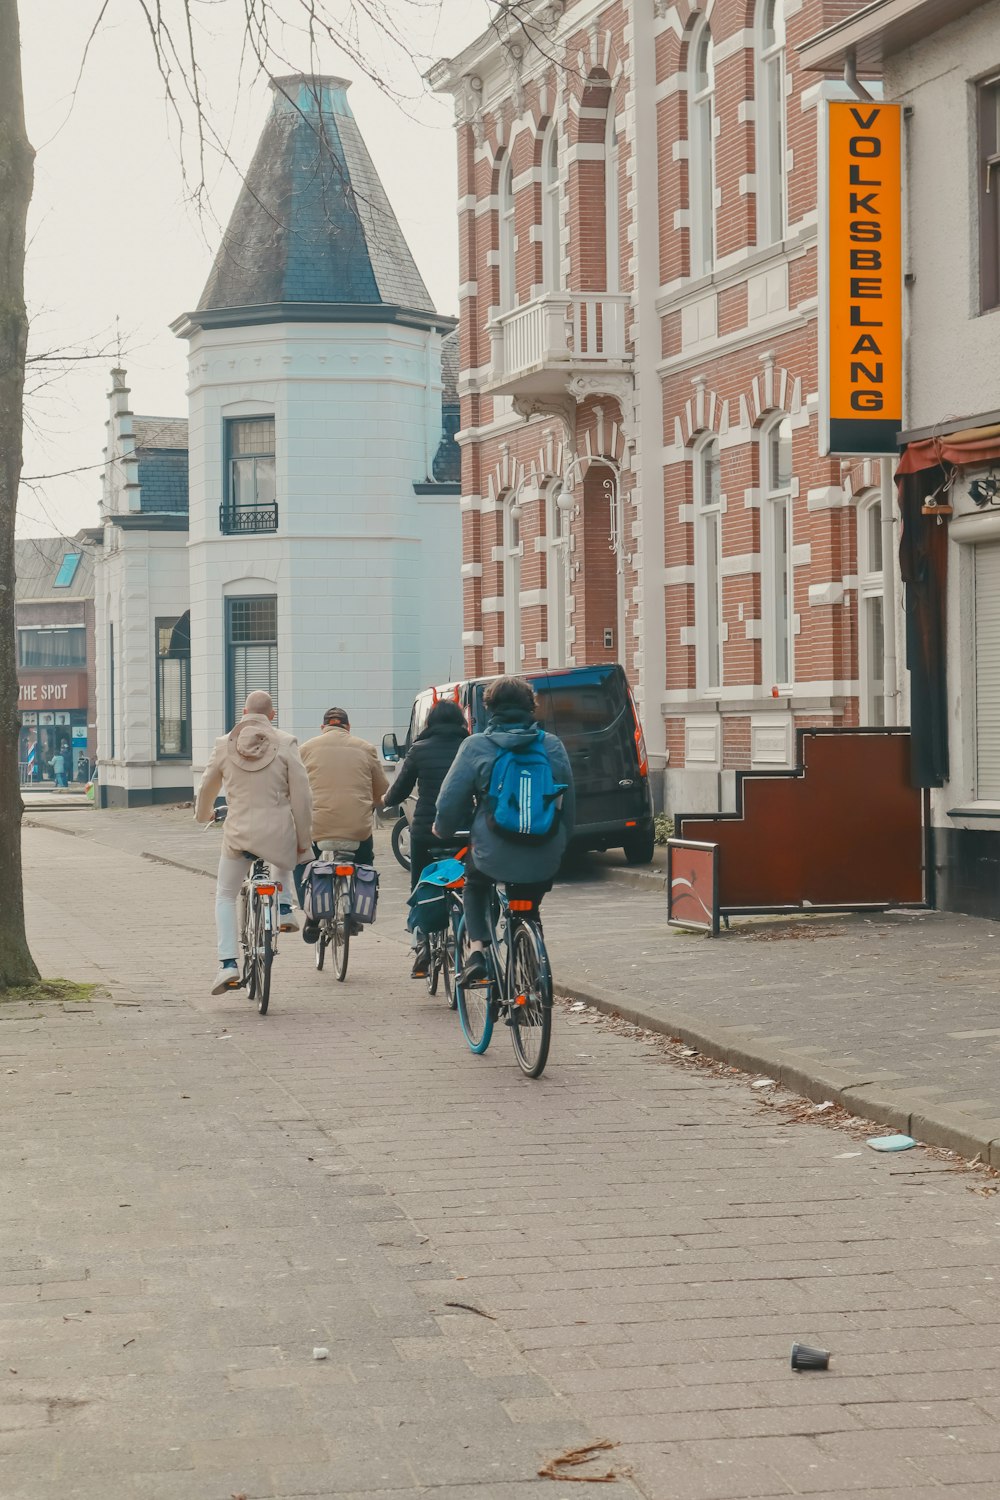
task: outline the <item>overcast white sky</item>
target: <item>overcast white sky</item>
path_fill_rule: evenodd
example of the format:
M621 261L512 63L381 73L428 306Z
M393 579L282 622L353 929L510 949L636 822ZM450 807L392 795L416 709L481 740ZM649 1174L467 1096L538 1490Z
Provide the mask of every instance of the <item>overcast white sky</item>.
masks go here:
M102 0L21 0L22 53L29 135L38 152L27 269L27 292L35 353L66 346L107 347L107 356L77 365L70 373L28 397L24 476L18 529L20 535L69 534L96 521L108 391L118 326L136 414L185 415L186 344L171 335L168 322L195 305L240 185L237 174L216 158L209 160L210 216L199 216L184 194L180 149L137 0L112 0L89 57L74 103L70 100L86 41ZM382 0L414 56L412 60L370 31L358 41L405 102L402 106L360 75L359 67L330 43L319 52L319 69L352 78L351 107L438 310L457 312L456 166L452 103L426 94L420 75L434 58L452 55L488 25L490 0ZM269 106L268 84L246 65L239 76L245 0L194 0L210 121L242 170L248 166ZM307 71L311 67L307 37L288 25L274 31L275 71ZM325 0L331 14L357 16L352 0ZM300 0L274 0L287 18L299 14ZM180 0L165 0L164 11L180 18ZM45 479L66 469L83 471Z

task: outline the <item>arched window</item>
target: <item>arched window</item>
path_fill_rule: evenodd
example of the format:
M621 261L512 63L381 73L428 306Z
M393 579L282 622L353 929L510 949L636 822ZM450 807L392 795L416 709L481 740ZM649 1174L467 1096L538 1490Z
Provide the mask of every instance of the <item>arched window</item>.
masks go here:
M692 37L689 49L688 118L690 253L690 274L695 277L708 274L713 269L715 254L714 86L714 68L712 35L707 21L703 20Z
M722 635L721 552L721 470L719 444L716 435L710 434L699 443L694 456L695 548L696 591L696 672L698 688L703 692L720 688L722 684Z
M605 143L605 187L606 261L606 290L613 292L620 290L620 162L619 129L615 115L609 106Z
M764 622L764 658L765 686L788 686L793 680L794 598L792 560L792 527L793 451L791 422L787 415L776 414L762 430L760 442L762 524L762 598Z
M566 496L560 480L553 480L546 492L546 534L548 543L546 557L547 624L548 667L561 667L567 664L567 577L569 538L564 513L572 504L571 497Z
M786 228L786 122L785 99L785 29L783 0L762 0L759 12L757 45L756 132L757 243L763 247L783 238Z
M516 294L515 267L515 231L512 157L508 155L501 166L499 185L499 211L500 305L501 311L509 311L514 307Z
M881 504L880 495L876 492L860 498L857 513L858 591L859 595L859 670L861 690L861 722L863 726L880 727L885 724L884 669L885 654L884 619L883 546Z
M521 669L521 621L520 598L522 545L520 531L521 506L513 497L506 497L503 508L504 538L504 663L507 674L519 674Z
M542 168L543 175L542 197L543 281L546 291L560 290L562 280L561 269L562 250L561 245L562 197L561 193L559 151L557 128L554 121L548 128L543 145Z

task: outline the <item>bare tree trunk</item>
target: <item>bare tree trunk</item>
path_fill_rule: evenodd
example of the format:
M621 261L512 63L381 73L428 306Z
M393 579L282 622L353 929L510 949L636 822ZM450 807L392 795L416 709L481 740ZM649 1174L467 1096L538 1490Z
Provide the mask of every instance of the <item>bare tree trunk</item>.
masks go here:
M24 289L26 220L33 184L33 152L25 133L17 0L0 0L0 990L33 982L39 978L25 937L21 853L22 804L18 767L19 723L14 607L15 603L14 529L22 456L23 401L27 329Z

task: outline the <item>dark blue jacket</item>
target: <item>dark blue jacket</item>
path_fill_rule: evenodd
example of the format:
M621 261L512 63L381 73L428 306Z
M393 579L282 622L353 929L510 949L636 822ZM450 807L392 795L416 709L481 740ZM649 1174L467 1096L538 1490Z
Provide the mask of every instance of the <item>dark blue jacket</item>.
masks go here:
M438 798L435 826L443 838L451 838L456 832L471 829L471 852L474 866L495 881L514 883L546 882L555 876L567 847L575 821L575 799L571 767L564 746L556 736L545 733L545 746L556 782L566 784L561 814L553 836L543 844L518 843L502 836L489 827L483 800L488 789L493 763L502 749L514 748L533 739L538 729L530 716L523 714L491 718L484 733L472 735L461 747L445 779Z

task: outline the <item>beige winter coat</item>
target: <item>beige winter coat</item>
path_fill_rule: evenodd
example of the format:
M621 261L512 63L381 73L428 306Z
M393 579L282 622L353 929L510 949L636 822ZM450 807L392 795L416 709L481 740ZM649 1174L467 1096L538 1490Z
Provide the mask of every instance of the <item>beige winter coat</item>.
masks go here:
M313 837L317 840L339 838L362 841L373 833L373 807L379 804L389 786L372 745L336 726L324 726L320 735L305 742L302 748L302 758L307 770L313 798Z
M195 817L199 823L210 823L215 799L224 788L228 806L222 849L232 858L249 852L287 871L298 862L298 851L311 847L312 803L309 782L295 738L277 729L265 715L245 715L229 735L217 739L197 791Z

